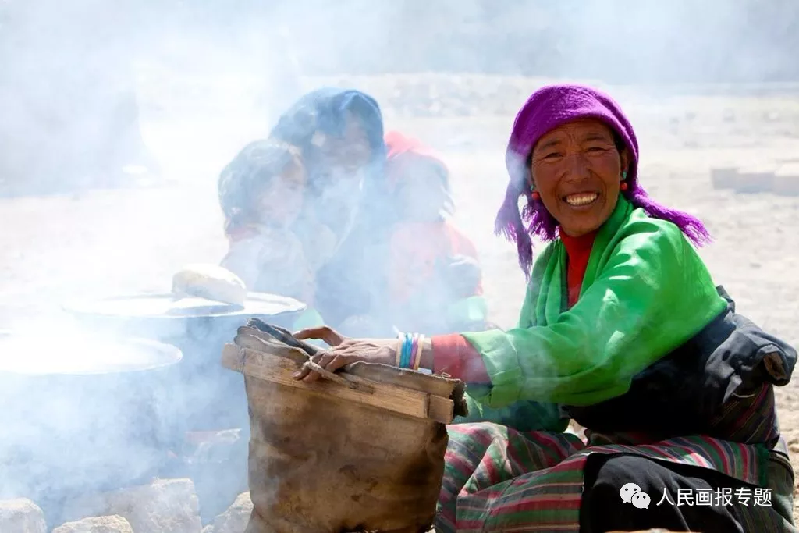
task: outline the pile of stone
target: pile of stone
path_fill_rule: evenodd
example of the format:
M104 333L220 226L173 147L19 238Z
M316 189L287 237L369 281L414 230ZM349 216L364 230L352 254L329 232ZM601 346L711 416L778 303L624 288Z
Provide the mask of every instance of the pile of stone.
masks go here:
M190 480L161 480L149 486L131 489L103 499L103 516L84 518L66 523L53 529L52 533L244 533L253 507L248 493L241 494L230 508L205 527L201 529L196 497ZM42 511L30 500L16 500L0 501L0 531L11 533L49 533ZM652 529L633 533L678 533L661 529Z
M129 488L109 493L79 497L67 503L63 513L65 523L51 529L46 522L44 513L33 501L26 499L0 501L0 531L7 533L211 533L244 533L253 507L248 493L242 493L228 509L203 528L200 516L199 502L193 482L188 479L166 479L155 481L149 485Z

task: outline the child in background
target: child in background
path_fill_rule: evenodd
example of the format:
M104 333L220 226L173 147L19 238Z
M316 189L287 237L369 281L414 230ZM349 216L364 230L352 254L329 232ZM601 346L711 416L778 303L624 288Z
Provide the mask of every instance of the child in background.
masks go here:
M404 331L417 331L428 335L485 329L487 311L485 301L482 297L481 270L476 249L470 240L452 224L448 217L453 214L454 204L451 198L448 169L442 161L420 143L397 132L389 132L385 138L388 151L386 169L390 193L397 208L398 221L390 238L390 257L388 269L389 297L389 310L395 328Z
M321 325L322 321L314 309L315 272L329 253L325 252L336 239L328 229L319 224L312 254L298 236L295 226L303 209L307 185L307 175L300 158L299 150L292 146L267 140L250 143L224 168L219 180L219 199L226 219L225 232L229 242L229 250L220 265L240 276L250 291L270 293L295 298L309 306L297 326Z

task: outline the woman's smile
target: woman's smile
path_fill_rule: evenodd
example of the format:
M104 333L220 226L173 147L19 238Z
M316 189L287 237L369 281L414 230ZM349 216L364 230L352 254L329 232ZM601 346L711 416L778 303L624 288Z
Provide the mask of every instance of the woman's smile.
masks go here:
M575 193L564 196L563 201L567 203L570 207L577 208L589 208L596 202L599 197L599 194L594 192L586 192L582 193Z

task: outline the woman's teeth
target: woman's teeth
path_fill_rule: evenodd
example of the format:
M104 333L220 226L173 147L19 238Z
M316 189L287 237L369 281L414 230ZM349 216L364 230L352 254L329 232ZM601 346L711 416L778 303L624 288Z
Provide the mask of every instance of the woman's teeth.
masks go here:
M565 197L565 201L570 205L574 206L578 206L585 205L591 203L597 199L598 194L594 193L588 194L576 194L570 195Z

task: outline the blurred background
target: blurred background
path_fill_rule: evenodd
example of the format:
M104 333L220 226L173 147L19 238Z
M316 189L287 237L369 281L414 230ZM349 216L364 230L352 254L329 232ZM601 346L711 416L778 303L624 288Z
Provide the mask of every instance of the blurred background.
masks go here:
M799 4L786 0L713 0L701 3L679 0L668 2L622 0L549 2L533 0L408 0L376 3L364 0L230 1L34 0L4 0L0 7L0 191L5 194L58 191L118 183L160 173L160 164L140 135L141 126L168 114L201 120L203 135L221 134L221 127L209 124L208 113L250 116L263 132L274 115L302 89L301 77L314 76L439 73L576 78L620 85L648 85L664 94L685 91L684 85L713 84L696 90L742 92L764 83L789 83L799 78L795 51L799 45Z

